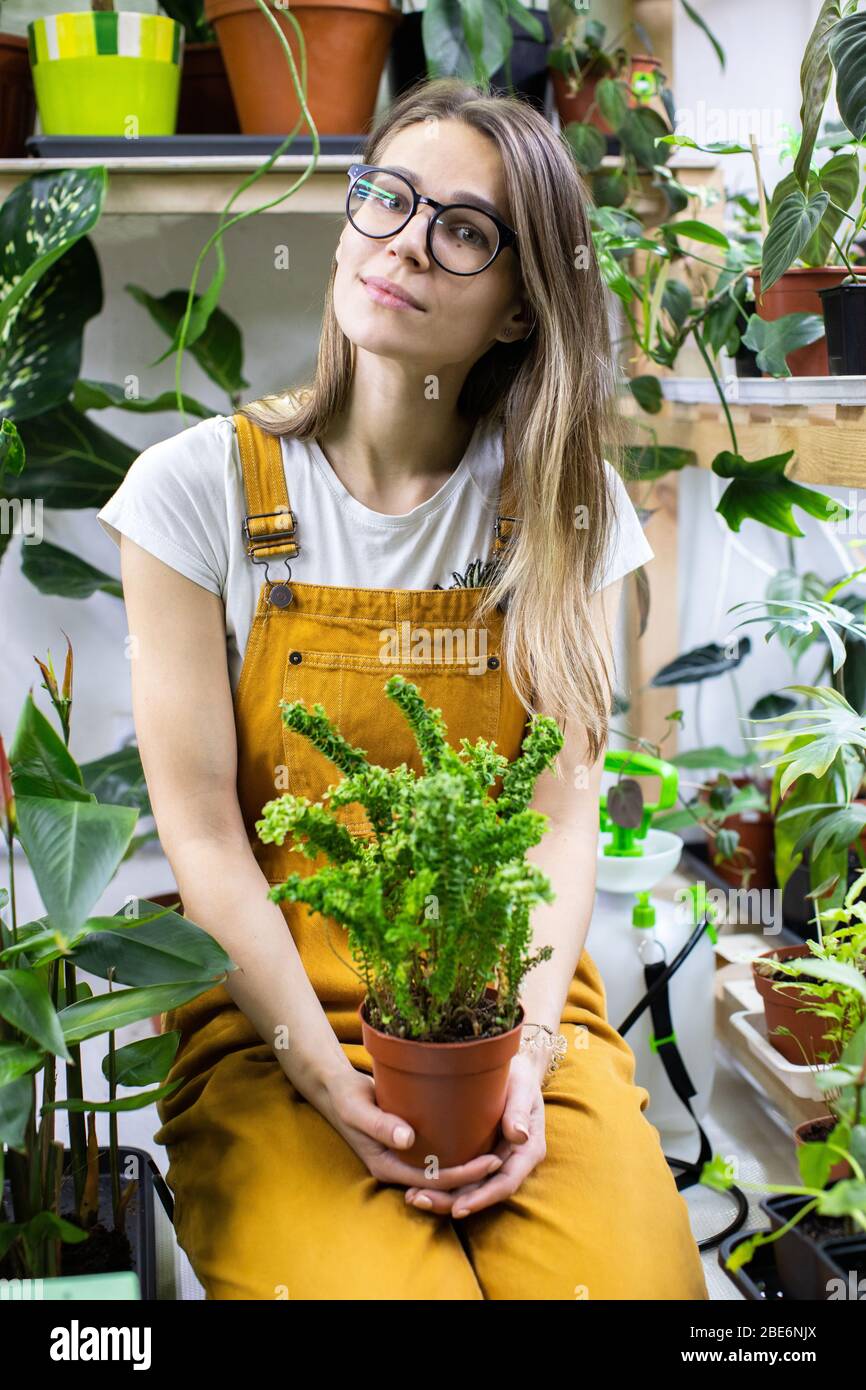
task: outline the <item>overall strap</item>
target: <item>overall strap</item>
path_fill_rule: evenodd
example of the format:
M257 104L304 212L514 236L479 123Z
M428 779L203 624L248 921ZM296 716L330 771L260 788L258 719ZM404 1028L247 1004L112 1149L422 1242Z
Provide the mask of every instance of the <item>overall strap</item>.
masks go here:
M258 563L275 556L295 557L300 549L298 542L292 538L296 527L296 518L289 505L280 437L268 432L241 414L234 414L233 421L238 439L247 510L243 523L246 551L251 561Z

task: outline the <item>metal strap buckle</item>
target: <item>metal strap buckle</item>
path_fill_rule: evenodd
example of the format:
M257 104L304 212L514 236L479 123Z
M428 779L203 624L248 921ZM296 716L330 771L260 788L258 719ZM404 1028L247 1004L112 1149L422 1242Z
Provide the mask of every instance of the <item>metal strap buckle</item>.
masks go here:
M502 544L510 538L510 531L507 533L503 533L502 524L505 522L515 524L519 523L520 518L516 517L501 515L497 515L495 522L494 531L496 541Z
M249 558L255 563L262 563L256 559L256 551L272 547L277 541L286 540L286 549L291 549L294 555L299 554L300 546L293 538L296 525L296 520L291 508L286 507L271 512L256 514L247 514L243 520L243 533L247 542L246 548ZM250 527L251 520L280 517L288 520L290 524L268 531L253 534Z

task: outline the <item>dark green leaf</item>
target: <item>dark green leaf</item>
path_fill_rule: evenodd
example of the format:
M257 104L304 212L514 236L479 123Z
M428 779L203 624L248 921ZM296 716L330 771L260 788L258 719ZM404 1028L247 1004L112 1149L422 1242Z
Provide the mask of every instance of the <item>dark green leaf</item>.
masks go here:
M858 141L866 138L866 14L861 12L848 15L835 26L829 41L829 56L836 70L836 96L840 114L847 127Z
M71 599L87 599L98 591L122 599L122 585L120 581L91 565L81 557L43 540L38 546L23 545L21 550L22 572L40 593Z
M194 359L216 385L234 398L251 384L242 376L243 346L239 328L223 310L217 308L212 312L205 331L189 348ZM128 284L125 288L137 302L147 309L153 319L168 336L174 339L186 310L188 291L171 291L161 297L153 296L139 286ZM442 4L442 0L433 0L436 5ZM425 23L429 10L424 10ZM195 303L199 302L202 296L196 296ZM511 32L506 23L509 36Z
M825 332L823 315L804 312L794 312L773 320L765 320L754 313L741 340L745 345L755 351L758 367L776 377L789 377L793 374L787 364L787 357L794 350L807 345L823 337Z
M836 514L836 503L825 495L796 483L785 476L784 468L793 456L793 450L777 456L751 461L727 451L718 455L711 466L718 476L733 479L720 500L716 510L723 516L731 530L738 531L744 519L754 519L771 528L793 536L804 535L794 520L792 508L796 506L825 521Z
M651 414L657 414L662 410L663 398L660 380L656 377L647 375L630 379L628 385L632 394L642 409Z
M661 668L649 682L654 688L696 683L724 674L737 668L752 648L749 637L744 637L725 647L715 643L710 643L682 654Z

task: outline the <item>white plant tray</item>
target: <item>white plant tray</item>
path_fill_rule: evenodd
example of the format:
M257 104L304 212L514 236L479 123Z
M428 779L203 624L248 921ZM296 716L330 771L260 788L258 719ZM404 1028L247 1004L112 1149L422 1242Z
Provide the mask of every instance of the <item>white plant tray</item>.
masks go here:
M730 1016L729 1024L744 1036L753 1054L766 1064L792 1093L800 1098L821 1101L825 1097L814 1079L816 1072L829 1069L822 1063L814 1067L789 1062L772 1045L767 1036L766 1019L763 1009L755 1012L747 1011L736 1012Z

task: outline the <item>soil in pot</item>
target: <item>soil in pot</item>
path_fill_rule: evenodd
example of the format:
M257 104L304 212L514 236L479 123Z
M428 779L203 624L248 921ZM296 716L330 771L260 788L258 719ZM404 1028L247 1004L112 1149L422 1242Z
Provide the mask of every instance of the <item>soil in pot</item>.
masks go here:
M831 1135L837 1124L837 1118L831 1114L805 1121L795 1127L794 1134L797 1147L804 1143L825 1142ZM841 1158L832 1167L829 1174L828 1181L832 1182L853 1177L853 1172L847 1159Z
M804 1010L807 1000L818 998L808 987L794 983L794 977L775 970L771 976L760 973L755 960L752 967L754 983L764 1003L768 1039L774 1048L788 1061L798 1065L819 1065L824 1061L834 1062L842 1052L839 1044L828 1041L824 1036L834 1021ZM798 959L812 956L807 944L800 946L778 947L761 955L759 961ZM788 981L785 990L774 987ZM775 1032L780 1027L787 1029L787 1033Z
M377 1103L381 1108L404 1119L416 1132L415 1144L401 1155L411 1164L425 1167L434 1156L440 1169L464 1163L481 1154L494 1151L504 1107L510 1064L520 1045L523 1010L513 1028L495 1035L450 1042L424 1042L391 1036L370 1025L364 1003L359 1010L363 1044L371 1058Z

